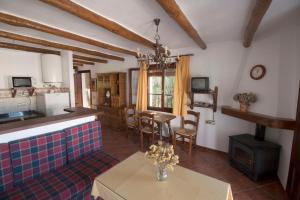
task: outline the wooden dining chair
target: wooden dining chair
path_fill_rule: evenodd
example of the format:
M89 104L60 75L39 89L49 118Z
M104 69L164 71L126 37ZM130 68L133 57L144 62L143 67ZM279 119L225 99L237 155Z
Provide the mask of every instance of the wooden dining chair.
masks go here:
M155 138L155 136L159 136L159 130L157 125L154 120L154 114L147 113L143 112L142 112L140 113L139 114L139 130L141 142L141 148L143 151L144 145L144 135L148 137L150 141L150 137L151 138L151 142L153 145Z
M181 120L181 127L179 128L173 128L173 145L175 149L176 147L177 138L178 139L182 138L182 144L183 142L183 145L186 140L187 139L189 143L189 155L191 155L191 154L193 143L196 143L196 140L198 129L200 117L200 112L190 111L191 110L187 111L187 116L186 118L182 117ZM193 119L192 121L190 118L191 116ZM189 126L193 128L186 127Z
M128 138L129 134L129 130L138 131L138 121L136 113L135 106L131 105L131 106L126 107L125 106L124 111L126 126L126 135Z

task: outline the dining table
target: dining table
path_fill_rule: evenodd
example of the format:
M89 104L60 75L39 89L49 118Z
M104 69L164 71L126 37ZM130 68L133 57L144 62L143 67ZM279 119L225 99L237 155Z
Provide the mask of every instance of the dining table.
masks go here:
M160 140L163 140L163 135L162 130L163 124L167 124L169 134L168 136L169 138L172 132L171 125L171 120L175 119L176 117L175 115L167 113L150 110L146 110L148 111L143 111L144 113L153 114L154 116L154 120L158 125L159 130Z
M106 200L233 200L231 188L230 184L189 169L176 165L174 171L169 172L167 180L163 181L158 181L156 177L157 170L157 166L154 166L152 160L147 159L144 153L140 152L137 152L128 158L119 163L110 169L99 175L94 179L91 194L95 199L100 197Z

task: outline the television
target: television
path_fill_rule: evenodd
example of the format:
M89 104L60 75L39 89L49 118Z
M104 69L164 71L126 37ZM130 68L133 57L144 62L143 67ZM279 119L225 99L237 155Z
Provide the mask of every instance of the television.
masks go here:
M208 92L209 90L209 77L192 77L191 82L191 90L193 93Z

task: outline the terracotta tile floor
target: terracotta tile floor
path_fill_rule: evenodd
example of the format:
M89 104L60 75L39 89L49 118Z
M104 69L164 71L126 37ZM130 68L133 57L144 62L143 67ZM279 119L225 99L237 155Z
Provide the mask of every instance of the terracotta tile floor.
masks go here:
M177 153L180 157L180 165L203 174L213 177L231 184L232 189L235 200L251 200L249 199L258 200L282 200L287 199L284 191L278 179L261 181L262 182L254 182L238 171L230 166L227 158L227 154L220 152L206 149L201 147L193 149L192 157L187 156L187 146L177 145ZM138 135L130 134L129 138L126 139L125 132L119 132L104 128L103 133L103 138L104 150L122 161L140 149L139 139Z

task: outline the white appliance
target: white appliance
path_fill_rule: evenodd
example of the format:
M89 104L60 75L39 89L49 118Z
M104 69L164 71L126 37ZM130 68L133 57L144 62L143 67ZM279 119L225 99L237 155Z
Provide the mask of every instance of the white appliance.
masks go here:
M48 83L59 83L63 82L62 73L62 65L61 56L49 54L42 54L41 58L42 68L42 72L43 82Z
M68 113L63 110L70 107L69 94L70 93L45 93L43 94L37 94L36 102L37 106L37 110L43 113L47 116L50 116L63 114Z

